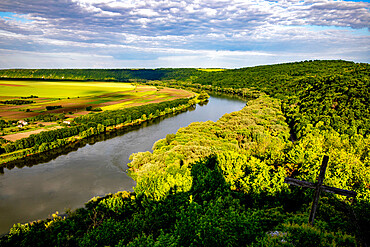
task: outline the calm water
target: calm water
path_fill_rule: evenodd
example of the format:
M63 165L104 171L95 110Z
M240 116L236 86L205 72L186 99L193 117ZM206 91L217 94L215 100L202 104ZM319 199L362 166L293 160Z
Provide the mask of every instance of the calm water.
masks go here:
M51 161L30 167L16 168L9 170L4 168L4 173L0 175L0 234L6 233L13 224L19 222L23 223L34 220L46 218L56 211L63 212L67 209L74 209L83 206L85 202L94 197L125 190L132 191L135 183L126 173L129 156L136 152L150 151L155 142L170 133L176 133L178 129L197 121L217 121L223 114L240 110L245 106L245 102L236 98L212 96L207 105L197 106L195 110L185 112L163 120L144 125L119 136L92 144L88 144L64 155L58 157Z

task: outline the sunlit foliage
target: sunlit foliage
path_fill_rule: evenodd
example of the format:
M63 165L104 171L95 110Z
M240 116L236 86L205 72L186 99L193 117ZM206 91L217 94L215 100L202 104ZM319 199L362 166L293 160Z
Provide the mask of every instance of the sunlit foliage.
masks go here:
M248 103L241 111L226 114L216 122L194 123L153 144L153 152L138 153L131 155L130 173L137 183L134 193L124 192L93 199L84 208L69 213L69 217L63 220L55 219L14 226L9 234L0 240L0 244L7 246L57 245L62 246L240 246L361 246L361 242L369 242L370 207L369 106L369 65L342 61L307 61L305 62L210 72L192 69L143 70L139 73L147 73L143 80L167 80L151 82L156 85L170 85L235 94L248 98ZM330 156L324 184L344 189L357 191L358 195L354 203L340 196L322 193L314 227L307 224L313 190L286 185L283 181L288 176L315 183L323 155Z

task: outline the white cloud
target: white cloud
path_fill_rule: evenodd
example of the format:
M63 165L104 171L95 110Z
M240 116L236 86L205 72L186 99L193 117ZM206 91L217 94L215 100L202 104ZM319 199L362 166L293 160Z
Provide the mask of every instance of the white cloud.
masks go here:
M90 54L70 53L58 53L30 52L21 52L17 51L7 50L0 49L0 56L7 56L7 60L0 60L0 68L35 68L35 63L37 63L39 68L95 68L114 67L114 59L110 56L106 56Z
M0 17L0 48L20 53L28 51L29 55L51 51L56 54L96 54L107 59L113 58L118 65L120 60L133 59L135 55L144 59L156 61L156 64L162 64L166 61L175 61L181 54L189 64L197 61L191 58L197 57L201 61L213 60L220 64L224 61L228 65L239 62L245 62L244 56L261 61L270 57L272 62L285 54L297 54L297 59L316 52L331 57L341 56L369 62L369 50L370 38L368 29L370 22L370 3L326 0L311 0L307 1L293 0L276 1L260 0L205 0L201 1L179 0L61 0L1 0L0 11L15 13L33 21L29 23ZM4 64L5 58L0 58L0 63ZM327 28L314 28L318 26Z
M138 10L131 11L130 14L135 16L137 15L141 16L145 16L150 17L159 16L159 14L151 9L136 9Z
M121 16L121 14L116 12L104 11L100 11L100 13L99 13L94 16L103 17L108 17Z

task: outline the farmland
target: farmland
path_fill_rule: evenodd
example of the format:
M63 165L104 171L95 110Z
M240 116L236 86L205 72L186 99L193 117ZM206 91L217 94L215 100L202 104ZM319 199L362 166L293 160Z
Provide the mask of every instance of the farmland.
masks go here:
M63 118L69 120L79 116L87 114L95 110L99 111L114 110L151 103L155 103L187 97L191 97L194 94L184 90L142 85L138 85L130 83L104 82L59 81L11 81L5 80L0 82L0 101L5 103L0 103L0 119L8 121L17 121L25 119L35 119L35 117L63 114ZM22 138L48 124L45 122L57 122L41 120L39 121L32 121L34 125L28 125L21 128L14 126L2 129L4 139L8 139L12 141ZM10 104L5 102L22 102L22 104ZM55 129L59 126L53 126Z

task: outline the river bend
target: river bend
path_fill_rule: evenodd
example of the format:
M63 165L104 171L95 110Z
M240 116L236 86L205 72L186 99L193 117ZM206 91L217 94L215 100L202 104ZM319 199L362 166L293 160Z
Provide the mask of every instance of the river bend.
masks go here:
M155 142L170 133L176 133L179 128L184 127L193 122L206 121L210 120L217 121L223 114L241 110L245 105L245 101L231 97L211 96L208 103L202 106L197 105L195 110L187 111L171 117L145 124L119 136L92 144L88 144L64 155L59 156L48 162L28 167L10 169L4 169L4 173L0 175L0 234L6 233L13 224L18 222L22 223L49 217L56 211L63 212L67 209L74 209L83 206L85 202L94 197L125 190L132 191L135 183L126 173L130 155L136 152L150 151Z

